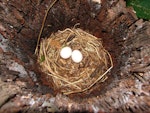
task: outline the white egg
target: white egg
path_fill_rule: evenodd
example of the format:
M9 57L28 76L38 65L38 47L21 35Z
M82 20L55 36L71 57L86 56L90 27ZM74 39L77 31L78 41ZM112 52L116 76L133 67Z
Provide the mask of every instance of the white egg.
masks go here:
M82 53L78 50L74 50L72 53L71 57L74 62L77 63L81 62L83 58L83 57Z
M60 56L64 59L68 59L72 54L72 49L69 47L65 47L63 48L62 48L60 52Z

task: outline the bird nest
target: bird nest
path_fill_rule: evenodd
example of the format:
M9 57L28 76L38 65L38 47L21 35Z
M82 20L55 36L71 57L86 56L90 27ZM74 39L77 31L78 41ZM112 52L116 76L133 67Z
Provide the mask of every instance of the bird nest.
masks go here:
M113 66L113 64L111 56L108 52L109 51L105 50L103 46L100 38L96 38L96 37L80 29L74 29L76 28L70 29L68 28L63 31L59 31L56 33L51 35L49 38L41 40L40 47L38 51L38 63L40 64L40 68L46 75L50 76L51 79L53 84L53 88L58 90L63 93L67 95L73 93L77 93L85 91L93 87L98 81L103 82L107 79L107 78L106 74L110 71ZM63 59L60 55L61 49L66 46L71 48L73 50L80 50L83 56L83 57L82 61L77 63L72 61L71 57L67 59Z

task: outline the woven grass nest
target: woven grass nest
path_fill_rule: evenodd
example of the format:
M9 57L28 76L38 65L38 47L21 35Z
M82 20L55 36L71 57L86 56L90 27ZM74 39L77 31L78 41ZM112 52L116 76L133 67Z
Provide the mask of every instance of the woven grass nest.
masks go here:
M113 66L111 55L106 51L102 45L101 39L94 36L86 32L79 28L74 28L70 29L68 28L63 31L59 31L54 34L53 34L48 38L41 40L40 45L40 47L38 51L38 62L40 65L40 70L50 77L52 81L53 87L54 89L58 90L64 94L67 95L69 94L82 92L87 90L93 87L98 81L103 82L107 79L107 75L106 74L110 71ZM67 59L63 59L60 55L60 52L62 48L67 46L71 48L73 50L80 50L83 56L83 58L81 62L77 63L73 62L71 58L71 57Z

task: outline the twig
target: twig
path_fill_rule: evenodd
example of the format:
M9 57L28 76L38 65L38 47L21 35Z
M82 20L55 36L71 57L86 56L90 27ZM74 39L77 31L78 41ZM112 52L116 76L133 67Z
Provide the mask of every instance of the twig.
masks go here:
M48 8L45 14L42 24L39 35L38 36L37 45L36 46L35 53L36 55L38 51L38 47L40 40L41 34L42 34L45 23L47 16L49 11L58 0L53 0L55 1L51 3Z
M133 74L135 77L136 78L143 83L145 82L145 80L141 75L140 73L133 73Z

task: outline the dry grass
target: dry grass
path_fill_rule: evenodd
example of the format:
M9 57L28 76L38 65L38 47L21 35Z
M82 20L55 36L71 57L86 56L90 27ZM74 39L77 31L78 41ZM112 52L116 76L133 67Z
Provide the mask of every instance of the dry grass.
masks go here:
M110 54L104 48L100 39L78 28L79 29L70 29L68 28L63 31L59 31L56 33L51 35L49 38L41 40L40 47L37 53L38 53L38 62L40 65L40 69L45 73L50 76L53 82L53 87L66 95L74 93L82 92L87 90L94 86L98 81L104 82L107 78L106 74L112 69L113 65L112 59ZM68 46L72 48L72 50L73 50L77 49L81 51L83 55L83 59L82 62L78 63L74 63L71 59L72 58L66 59L62 59L60 56L60 51L64 46Z

